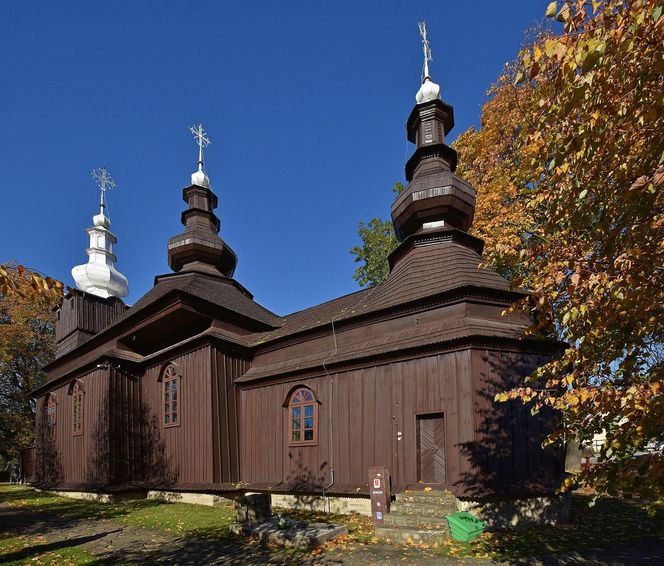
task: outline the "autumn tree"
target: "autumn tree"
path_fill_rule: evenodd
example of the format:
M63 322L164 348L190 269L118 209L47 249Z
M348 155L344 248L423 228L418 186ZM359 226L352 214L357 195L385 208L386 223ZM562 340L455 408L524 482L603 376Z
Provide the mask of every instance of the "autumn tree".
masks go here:
M19 266L6 266L0 266L2 285L0 289L0 461L16 460L21 449L30 445L33 441L35 408L30 393L44 382L43 366L52 360L55 352L53 308L62 297L62 284Z
M484 111L488 115L506 104L509 130L501 133L481 130L502 127L483 119L483 128L459 141L466 175L478 188L478 221L475 229L487 238L488 260L516 275L513 284L532 290L532 299L517 306L537 312L542 325L552 325L569 345L560 357L541 368L521 387L497 396L498 400L518 398L536 410L547 404L561 412L560 424L547 441L577 440L589 444L596 433L607 433L597 466L568 479L565 488L577 481L606 493L637 492L655 504L664 502L664 359L662 355L664 308L664 135L664 66L662 0L621 1L617 0L570 1L550 4L546 14L562 23L562 33L544 35L520 53L514 75L516 87L500 81ZM479 152L473 166L472 151L481 151L492 139L499 142L487 163L480 163ZM492 228L482 207L491 201L499 217ZM506 222L501 227L500 216L505 214Z

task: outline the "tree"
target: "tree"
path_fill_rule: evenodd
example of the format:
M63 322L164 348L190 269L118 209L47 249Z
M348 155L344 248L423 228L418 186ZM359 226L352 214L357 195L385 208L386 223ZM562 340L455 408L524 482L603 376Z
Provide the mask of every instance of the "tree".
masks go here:
M546 14L557 19L564 29L560 35L545 34L519 54L512 88L503 77L484 111L488 114L504 95L512 128L494 150L489 172L478 170L478 201L497 201L499 213L507 212L509 220L488 243L488 259L516 274L514 284L532 290L532 299L517 306L538 312L541 325L552 324L568 345L561 357L540 368L522 387L497 395L497 400L519 399L537 411L544 405L556 408L563 417L547 442L575 439L588 444L596 433L604 431L607 437L596 467L567 479L563 490L578 482L606 493L637 492L650 499L652 506L664 503L664 452L653 448L664 441L664 359L662 355L664 308L664 128L663 0L592 0L569 0L550 4ZM465 148L482 143L479 132L472 132L459 145ZM493 175L502 170L508 174L503 187ZM475 230L487 230L481 220ZM483 120L483 127L497 128ZM488 141L488 131L480 135Z
M386 279L389 274L388 256L396 248L398 244L391 220L383 220L376 217L365 223L359 222L358 234L362 241L362 246L355 246L349 251L356 256L354 262L365 262L356 268L353 277L362 287L375 285ZM399 195L405 188L401 182L396 182L392 188L392 192Z
M9 461L16 459L21 449L33 443L35 407L29 393L44 382L43 366L52 360L55 352L54 321L53 308L62 298L62 283L43 277L21 266L0 266L0 272L3 278L3 284L0 296L0 460Z

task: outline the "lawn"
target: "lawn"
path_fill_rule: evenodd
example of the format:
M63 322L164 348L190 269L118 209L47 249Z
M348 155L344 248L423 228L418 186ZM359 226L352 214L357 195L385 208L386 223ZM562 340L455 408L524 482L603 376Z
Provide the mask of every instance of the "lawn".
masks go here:
M154 528L191 536L224 536L228 534L228 526L234 521L234 513L231 505L216 507L201 506L182 503L169 503L151 500L129 500L111 504L72 499L47 494L27 487L0 485L0 502L13 506L25 507L78 519L108 519L121 523Z

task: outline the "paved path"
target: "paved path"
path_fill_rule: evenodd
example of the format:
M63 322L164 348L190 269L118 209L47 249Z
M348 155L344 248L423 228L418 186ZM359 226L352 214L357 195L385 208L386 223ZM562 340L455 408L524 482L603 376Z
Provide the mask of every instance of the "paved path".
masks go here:
M388 564L434 566L483 566L499 564L490 560L442 558L427 550L397 547L388 544L356 545L327 552L324 556L303 558L300 554L237 538L195 539L143 527L123 525L114 521L72 519L29 509L4 506L0 504L0 533L38 537L43 543L26 551L19 551L3 557L7 561L23 560L27 563L35 553L54 551L68 547L79 547L98 557L95 566L115 564L226 565L299 564L308 566L361 565L384 565ZM550 566L554 565L575 566L603 565L608 566L647 566L664 565L664 539L650 539L611 548L585 550L561 555L514 561L508 563L517 566Z

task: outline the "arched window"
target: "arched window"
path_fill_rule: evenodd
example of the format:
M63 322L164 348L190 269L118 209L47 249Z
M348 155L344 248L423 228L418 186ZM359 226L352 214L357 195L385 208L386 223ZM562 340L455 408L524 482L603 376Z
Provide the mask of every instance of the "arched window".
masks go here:
M46 407L47 424L49 431L53 434L55 430L57 419L57 406L54 393L50 393L47 398Z
M288 403L289 425L289 443L292 446L305 445L317 445L318 441L318 405L313 393L309 388L301 387L292 392Z
M83 406L83 386L79 381L75 381L70 389L72 397L72 432L75 436L83 434Z
M164 370L162 376L162 422L164 427L180 426L181 418L181 399L180 375L174 364L169 364Z

